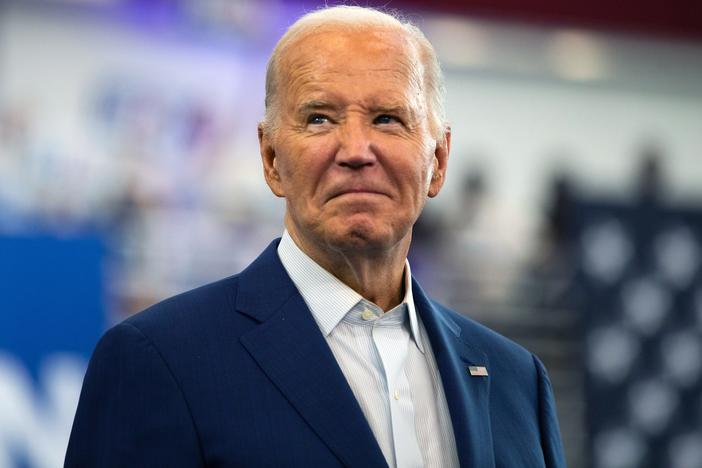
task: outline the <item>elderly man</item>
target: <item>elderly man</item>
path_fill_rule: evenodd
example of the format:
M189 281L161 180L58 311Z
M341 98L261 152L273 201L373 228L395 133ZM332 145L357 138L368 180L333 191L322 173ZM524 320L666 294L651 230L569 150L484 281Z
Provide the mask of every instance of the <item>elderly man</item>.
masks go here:
M543 366L532 354L499 335L431 301L412 278L406 258L414 225L428 197L437 196L445 179L451 136L443 115L441 74L433 48L418 29L387 14L358 7L334 7L308 14L296 22L277 44L269 63L266 87L266 115L258 130L265 179L274 194L286 198L285 233L242 273L159 303L110 330L97 346L88 370L67 453L66 466L141 466L458 467L558 467L564 465L551 388Z

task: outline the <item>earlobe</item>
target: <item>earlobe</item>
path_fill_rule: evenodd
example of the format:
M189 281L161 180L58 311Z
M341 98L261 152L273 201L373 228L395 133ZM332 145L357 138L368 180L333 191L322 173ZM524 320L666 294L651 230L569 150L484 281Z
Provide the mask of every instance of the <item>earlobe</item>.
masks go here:
M431 198L435 197L439 193L440 189L443 184L443 177L442 173L438 169L439 165L437 160L438 159L434 158L433 169L431 178L429 188L427 195Z
M280 174L278 168L278 162L276 154L272 147L268 147L266 154L264 157L264 170L266 182L274 194L279 197L284 197L284 193L281 182Z

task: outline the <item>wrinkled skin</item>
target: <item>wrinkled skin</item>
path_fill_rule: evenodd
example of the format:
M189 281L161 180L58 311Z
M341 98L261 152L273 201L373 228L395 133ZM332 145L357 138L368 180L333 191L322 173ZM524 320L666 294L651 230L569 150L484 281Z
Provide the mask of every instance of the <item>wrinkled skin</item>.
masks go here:
M429 117L421 67L415 47L403 34L392 30L345 31L330 29L304 36L288 49L281 63L279 114L275 132L270 133L259 127L259 138L266 180L273 193L286 199L286 227L297 244L312 258L347 284L383 308L398 302L403 268L411 237L412 226L421 212L427 198L437 196L443 184L449 151L450 132L436 141ZM379 282L388 291L382 292L372 285Z

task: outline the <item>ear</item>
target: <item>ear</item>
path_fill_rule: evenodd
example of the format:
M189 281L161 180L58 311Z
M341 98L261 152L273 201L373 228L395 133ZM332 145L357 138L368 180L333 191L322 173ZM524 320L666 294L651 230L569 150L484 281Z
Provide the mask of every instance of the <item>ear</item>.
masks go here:
M433 168L432 177L429 184L428 197L432 198L438 195L444 183L446 174L448 160L450 151L451 133L451 129L447 126L443 136L441 139L437 140L433 158Z
M272 192L279 197L285 197L278 169L277 157L274 146L274 141L269 132L264 129L263 123L259 123L258 128L258 136L260 152L262 160L265 180Z

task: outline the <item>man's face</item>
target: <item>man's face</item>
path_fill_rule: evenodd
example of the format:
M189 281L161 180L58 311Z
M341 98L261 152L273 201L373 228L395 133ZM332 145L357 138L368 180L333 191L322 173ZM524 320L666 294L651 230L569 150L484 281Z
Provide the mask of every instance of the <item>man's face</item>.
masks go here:
M415 49L405 36L395 31L370 30L350 32L337 30L320 31L302 38L290 47L281 64L278 90L279 114L276 131L271 135L259 131L266 180L275 195L286 197L286 226L296 240L309 249L330 249L344 251L375 251L409 244L411 228L422 210L427 196L435 197L443 183L448 155L448 135L437 142L430 127L421 67Z

